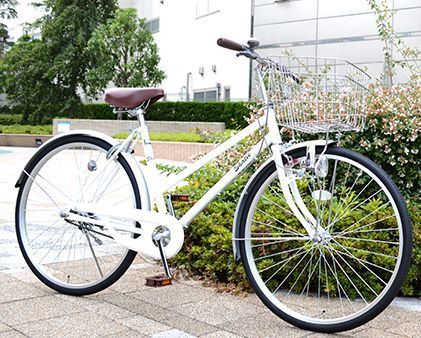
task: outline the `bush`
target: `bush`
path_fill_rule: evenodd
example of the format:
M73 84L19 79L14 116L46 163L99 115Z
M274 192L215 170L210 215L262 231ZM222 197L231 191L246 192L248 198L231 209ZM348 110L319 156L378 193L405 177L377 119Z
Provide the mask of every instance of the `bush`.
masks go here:
M23 115L19 114L0 114L0 125L9 125L20 124L22 121Z
M52 125L39 125L35 126L31 125L0 125L0 133L7 134L34 134L51 135L52 133Z
M373 87L368 102L368 113L366 129L362 132L345 134L342 138L342 146L356 150L376 162L391 176L406 199L412 223L414 235L414 245L413 258L408 277L402 289L402 295L421 297L421 204L419 199L420 183L420 164L419 154L420 144L418 136L421 112L420 95L421 90L420 83L415 81L408 86L395 86L391 88ZM232 184L192 222L186 232L185 247L173 260L176 265L185 269L191 273L200 275L219 283L233 283L241 289L247 289L248 285L242 267L235 263L232 251L232 227L235 208L244 185L250 176L250 171ZM197 201L222 175L218 168L208 167L188 178L187 185L178 190L182 193L189 194L192 201ZM177 216L183 215L191 205L177 203ZM225 160L217 162L220 167L225 169L228 161L232 163L232 157L228 156ZM244 149L237 150L236 159L243 153Z
M150 107L145 117L149 120L166 121L195 121L218 122L225 122L227 128L232 129L236 129L241 128L247 125L244 117L249 116L249 110L246 102L159 102Z
M193 121L216 122L225 122L227 128L238 128L244 127L247 123L244 118L250 113L245 102L157 102L148 109L146 116L146 120L167 121ZM65 118L92 119L117 119L112 109L108 104L85 104L74 107L72 110L67 110L63 107L58 105L46 105L32 106L16 105L9 108L3 106L2 110L15 114L23 114L23 123L32 124L50 124L54 118L60 117ZM128 118L125 113L123 118Z
M408 85L397 85L390 87L373 86L367 103L368 115L365 129L360 133L352 133L345 136L342 143L344 147L353 149L368 157L383 168L392 178L406 198L419 199L421 188L421 159L419 155L421 144L418 134L421 129L421 79L412 79Z

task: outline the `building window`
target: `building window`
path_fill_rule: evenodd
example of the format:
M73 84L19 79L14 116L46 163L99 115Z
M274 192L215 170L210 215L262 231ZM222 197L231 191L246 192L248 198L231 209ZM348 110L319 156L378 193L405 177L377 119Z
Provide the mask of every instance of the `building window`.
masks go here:
M160 24L159 18L154 18L156 19L148 20L145 24L145 28L151 32L152 33L154 33L159 32Z
M215 88L211 89L201 90L194 91L194 93L193 100L196 101L202 102L213 101L217 101L217 89Z
M196 0L196 18L199 18L207 16L219 12L219 10L217 7L217 0Z
M226 101L230 101L230 87L224 87L224 100Z

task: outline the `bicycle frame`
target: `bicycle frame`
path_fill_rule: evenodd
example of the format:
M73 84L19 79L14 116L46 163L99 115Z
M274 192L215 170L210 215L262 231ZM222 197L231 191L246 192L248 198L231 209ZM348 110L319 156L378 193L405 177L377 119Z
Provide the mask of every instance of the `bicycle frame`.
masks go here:
M152 211L155 205L158 212L134 209L130 210L116 210L98 209L94 204L77 206L82 210L109 217L135 221L154 226L167 224L175 229L187 228L190 222L209 204L216 198L219 193L249 166L253 163L262 150L269 148L276 166L281 188L286 201L292 212L306 230L310 238L324 232L324 229L320 228L317 221L307 208L301 197L296 184L294 173L287 172L284 167L283 158L285 147L281 138L275 112L268 100L261 71L257 68L257 74L263 100L267 102L263 116L230 138L197 161L189 165L177 174L165 179L160 174L157 168L148 129L144 117L144 111L142 106L128 112L133 116L137 116L139 125L122 143L111 148L107 157L112 161L120 152L131 153L137 142L141 139L147 164L142 169L147 187ZM212 187L179 219L172 215L165 201L164 194L179 183L214 159L258 130L263 130L263 127L267 127L267 133ZM136 239L125 238L119 238L115 228L103 220L93 221L82 216L70 213L67 219L82 222L84 221L106 226L115 239L132 250L140 251L140 240L144 235ZM308 148L311 165L315 164L315 146ZM141 233L141 231L122 225L117 229L134 233ZM173 250L174 255L180 249L181 245Z
M269 147L276 162L282 189L287 202L310 236L314 236L316 221L304 204L298 193L294 178L287 175L284 169L282 157L283 145L279 132L274 110L268 106L265 110L265 114L253 123L220 145L197 161L189 165L181 172L166 180L157 179L160 175L157 169L148 130L144 120L143 110L138 110L137 114L140 126L132 131L128 138L121 144L120 148L133 150L133 139L141 138L147 164L146 175L150 176L147 182L152 204L156 206L160 214L168 214L164 198L164 193L174 187L186 178L229 149L237 144L250 135L264 126L268 128L267 134L250 149L213 187L209 189L201 199L177 221L186 229L191 221L210 203L215 199L218 194L250 165L254 162L261 151Z

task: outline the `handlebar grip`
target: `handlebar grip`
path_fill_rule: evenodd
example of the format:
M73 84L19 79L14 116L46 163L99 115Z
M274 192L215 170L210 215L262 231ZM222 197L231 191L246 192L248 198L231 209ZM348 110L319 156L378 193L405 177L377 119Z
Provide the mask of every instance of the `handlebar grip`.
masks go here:
M245 46L235 42L228 39L223 38L219 38L217 41L217 44L221 47L229 49L236 51L245 51L246 49L246 47Z

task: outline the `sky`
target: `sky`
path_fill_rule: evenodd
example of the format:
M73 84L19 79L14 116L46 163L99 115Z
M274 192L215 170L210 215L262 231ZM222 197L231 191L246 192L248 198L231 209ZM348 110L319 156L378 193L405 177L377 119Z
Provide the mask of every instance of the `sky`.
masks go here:
M8 27L9 33L11 40L15 40L20 37L23 33L23 24L29 22L33 22L42 15L41 11L34 8L31 4L35 0L18 0L18 4L16 8L18 15L18 19L8 20L4 21Z

